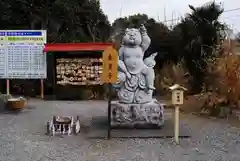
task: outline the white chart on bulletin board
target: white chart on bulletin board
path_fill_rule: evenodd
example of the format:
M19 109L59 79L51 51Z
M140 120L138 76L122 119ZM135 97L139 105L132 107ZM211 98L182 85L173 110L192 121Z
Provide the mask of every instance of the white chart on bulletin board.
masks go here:
M3 79L45 79L47 76L46 54L43 53L44 44L46 44L46 30L0 30L0 78Z

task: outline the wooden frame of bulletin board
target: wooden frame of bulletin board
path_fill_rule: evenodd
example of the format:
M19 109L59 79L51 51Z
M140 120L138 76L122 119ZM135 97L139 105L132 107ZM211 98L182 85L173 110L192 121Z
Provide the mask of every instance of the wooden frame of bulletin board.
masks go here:
M113 45L112 43L59 43L57 44L47 44L44 49L44 52L49 53L49 52L54 53L54 58L53 81L53 90L56 91L56 87L60 85L62 86L66 85L77 86L101 85L100 76L101 72L102 64L101 60L103 51L107 48ZM54 92L54 96L56 99L56 92Z

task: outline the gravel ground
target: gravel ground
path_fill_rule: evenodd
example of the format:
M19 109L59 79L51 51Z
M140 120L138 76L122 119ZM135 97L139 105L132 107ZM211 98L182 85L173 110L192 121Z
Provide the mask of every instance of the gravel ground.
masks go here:
M0 114L0 161L122 161L126 161L130 160L139 161L192 161L196 160L200 161L235 161L240 160L240 134L239 129L232 126L223 121L212 120L186 115L181 117L181 123L189 127L192 138L180 140L180 145L175 145L172 139L116 139L108 140L86 139L81 133L79 136L51 137L44 135L46 130L44 126L45 120L50 119L52 115L79 115L85 120L89 120L94 116L106 114L107 108L106 102L96 101L77 102L57 101L51 101L29 100L28 105L33 108L28 108L19 114Z

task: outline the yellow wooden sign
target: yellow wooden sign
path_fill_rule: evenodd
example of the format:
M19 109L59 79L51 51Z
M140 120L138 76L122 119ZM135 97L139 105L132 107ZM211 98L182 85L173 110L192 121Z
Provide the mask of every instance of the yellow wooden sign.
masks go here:
M109 47L104 51L103 56L103 68L101 77L101 81L104 83L115 83L117 82L118 64L118 54L116 50L112 47Z

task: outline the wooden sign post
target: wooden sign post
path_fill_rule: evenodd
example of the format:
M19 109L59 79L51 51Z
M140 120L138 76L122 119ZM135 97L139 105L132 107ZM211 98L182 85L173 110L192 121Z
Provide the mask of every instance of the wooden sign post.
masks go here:
M171 90L172 94L172 103L175 107L174 122L174 139L177 144L179 144L179 106L183 104L184 95L184 91L188 90L187 89L183 87L178 84L176 84L168 88Z
M108 106L108 139L110 139L111 135L111 108L112 92L112 88L111 84L116 83L118 79L117 80L118 66L118 54L116 50L112 47L110 47L106 49L103 54L103 69L101 77L101 81L104 83L108 84L109 89Z
M101 81L104 83L116 83L117 81L118 60L118 56L117 52L114 48L110 47L106 49L103 54L103 69L101 77Z

